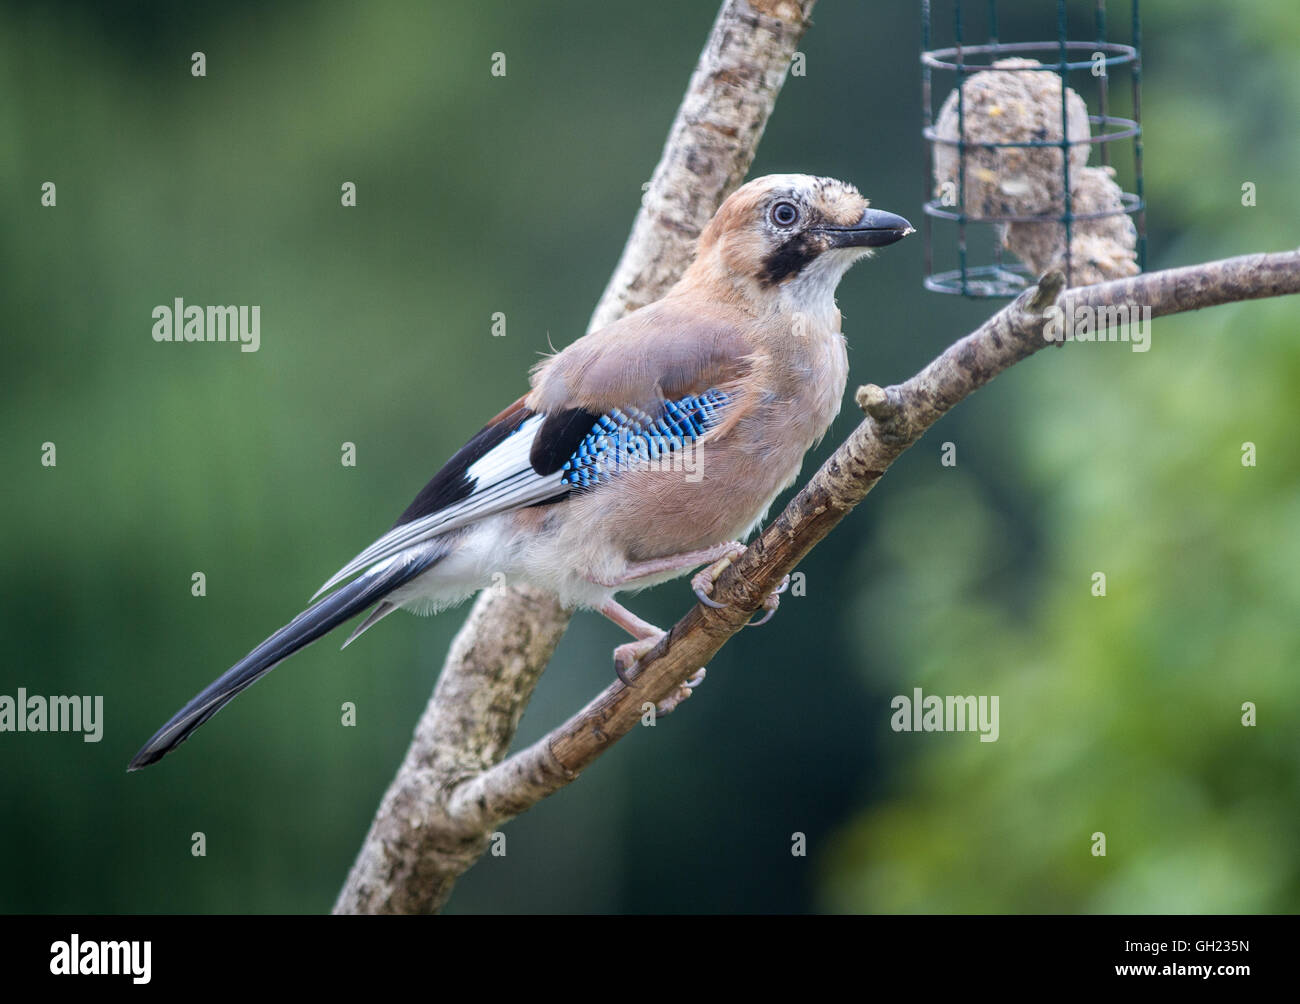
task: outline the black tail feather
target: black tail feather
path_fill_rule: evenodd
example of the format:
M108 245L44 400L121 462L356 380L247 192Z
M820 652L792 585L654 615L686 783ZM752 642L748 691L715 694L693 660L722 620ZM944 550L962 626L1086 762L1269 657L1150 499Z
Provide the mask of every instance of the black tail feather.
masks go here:
M146 743L130 762L128 770L133 771L155 763L180 744L239 693L288 657L376 603L394 590L429 569L447 553L444 548L426 547L425 551L406 563L396 562L380 571L365 574L318 601L268 638L186 704Z

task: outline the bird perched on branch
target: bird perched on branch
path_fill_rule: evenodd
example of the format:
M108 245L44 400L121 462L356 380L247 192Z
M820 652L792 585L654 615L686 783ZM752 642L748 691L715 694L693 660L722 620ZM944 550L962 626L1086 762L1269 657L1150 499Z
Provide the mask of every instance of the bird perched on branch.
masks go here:
M399 607L426 614L456 603L502 577L552 591L564 605L596 609L635 637L614 651L619 676L663 637L663 632L617 603L615 594L657 584L713 562L692 581L700 601L712 605L712 581L799 471L804 453L825 433L840 407L847 379L847 358L834 294L841 277L860 258L913 232L907 220L869 207L854 187L836 180L801 175L773 175L750 181L726 200L700 235L695 260L664 298L574 342L534 367L530 391L496 415L437 473L390 529L325 583L312 605L272 635L187 704L134 756L130 770L157 762L240 692L284 659L351 618L369 611L344 646Z

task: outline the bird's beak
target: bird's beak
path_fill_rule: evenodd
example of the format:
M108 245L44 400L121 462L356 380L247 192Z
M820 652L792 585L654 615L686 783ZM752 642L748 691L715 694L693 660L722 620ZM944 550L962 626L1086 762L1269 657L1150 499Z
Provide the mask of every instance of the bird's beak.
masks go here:
M826 226L818 228L830 238L833 246L838 248L857 247L883 247L894 243L915 231L909 222L900 216L882 210L866 209L857 223L847 227Z

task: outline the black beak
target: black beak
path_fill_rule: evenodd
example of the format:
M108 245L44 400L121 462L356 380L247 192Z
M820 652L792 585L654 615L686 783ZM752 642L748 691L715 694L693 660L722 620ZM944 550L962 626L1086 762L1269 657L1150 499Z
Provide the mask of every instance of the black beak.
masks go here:
M900 216L884 211L867 209L857 223L848 227L834 227L826 226L818 229L829 236L833 246L838 248L857 247L883 247L894 243L915 231L909 222Z

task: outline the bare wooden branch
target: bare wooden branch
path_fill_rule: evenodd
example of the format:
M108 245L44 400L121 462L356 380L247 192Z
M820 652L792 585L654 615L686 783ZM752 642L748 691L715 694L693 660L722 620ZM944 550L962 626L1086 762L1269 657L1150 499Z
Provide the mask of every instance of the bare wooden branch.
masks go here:
M458 877L482 853L492 829L478 824L497 816L511 801L504 791L489 811L458 795L464 783L504 757L526 704L572 615L547 595L519 587L484 591L451 646L436 689L420 721L404 761L382 801L356 861L334 907L334 913L424 913L440 908ZM645 196L624 253L589 325L591 331L663 295L690 263L697 234L746 173L816 0L724 0ZM521 777L521 792L534 790L529 778ZM522 802L511 816L537 801Z
M589 330L599 329L631 311L659 299L690 263L697 237L726 196L744 180L797 45L809 22L814 0L731 0L723 4L685 95L616 270L591 319Z

